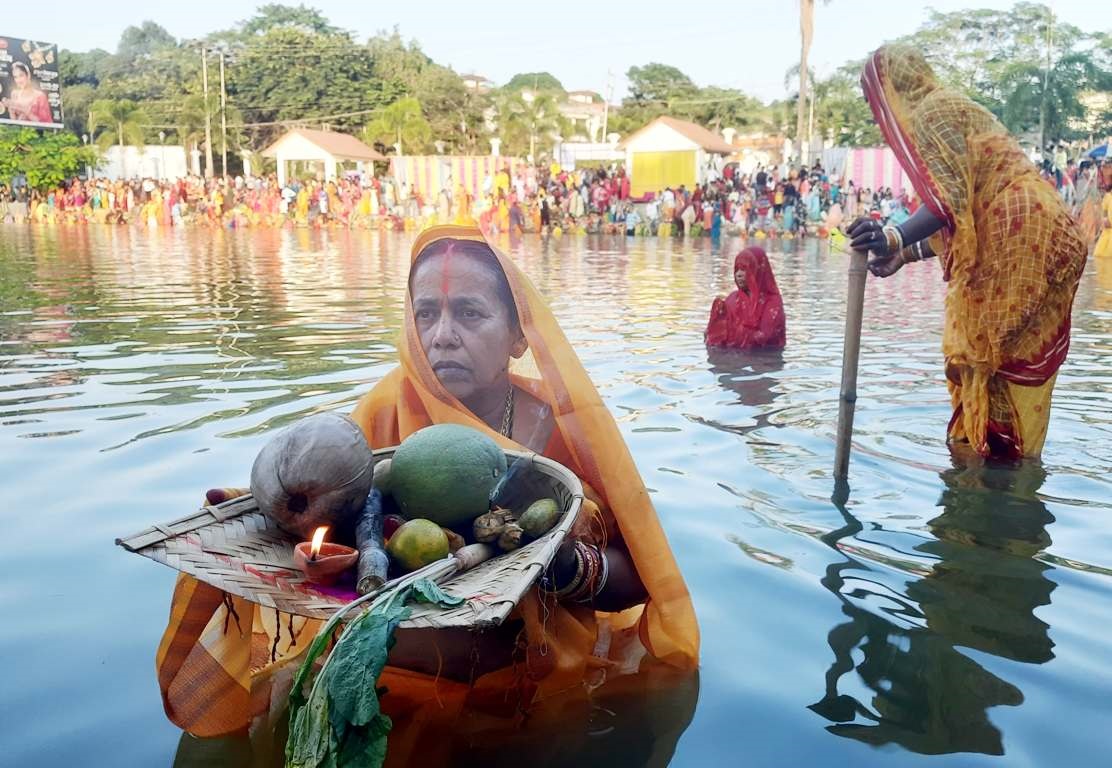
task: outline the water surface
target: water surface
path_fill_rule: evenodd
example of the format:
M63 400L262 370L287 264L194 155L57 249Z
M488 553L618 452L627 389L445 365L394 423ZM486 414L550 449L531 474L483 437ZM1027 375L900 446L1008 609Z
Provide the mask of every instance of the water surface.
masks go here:
M575 237L505 243L551 304L629 443L693 594L704 642L699 680L662 703L603 711L548 762L638 764L673 752L673 765L984 765L1098 765L1107 759L1112 669L1112 265L1089 264L1075 305L1073 347L1058 382L1044 460L1013 468L970 466L954 461L942 441L949 412L939 348L944 287L936 264L913 265L887 281L870 280L867 291L851 493L846 504L833 504L831 476L845 289L845 258L813 242L768 245L786 304L789 345L782 355L707 354L700 336L712 298L730 289L732 257L741 244ZM114 538L190 512L207 486L244 484L254 456L273 430L317 410L345 410L395 363L409 238L376 233L154 231L0 226L0 450L6 502L0 563L0 657L7 659L0 722L5 764L73 766L184 764L180 733L163 716L152 661L166 619L174 571L113 547Z

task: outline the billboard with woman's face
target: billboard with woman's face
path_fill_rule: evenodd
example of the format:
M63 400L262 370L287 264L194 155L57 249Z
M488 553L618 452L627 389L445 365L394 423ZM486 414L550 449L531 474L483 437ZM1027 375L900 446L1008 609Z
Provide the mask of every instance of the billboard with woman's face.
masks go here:
M0 36L0 123L28 126L63 128L63 115L57 59L57 46L53 44Z

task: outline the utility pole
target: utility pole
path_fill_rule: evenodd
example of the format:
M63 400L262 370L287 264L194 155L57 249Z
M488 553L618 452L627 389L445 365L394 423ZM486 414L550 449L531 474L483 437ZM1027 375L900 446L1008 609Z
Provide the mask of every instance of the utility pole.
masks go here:
M1054 20L1053 11L1048 8L1048 14L1046 38L1046 66L1044 72L1043 90L1040 105L1039 144L1040 153L1046 153L1046 129L1049 81L1052 57L1053 26Z
M608 68L607 94L604 103L604 109L601 140L604 144L607 140L609 104L612 97L613 87L613 72Z
M813 148L814 124L815 96L814 89L812 86L809 93L810 97L808 128L808 132L803 146L806 147L805 155L809 163L811 159L811 151ZM801 155L801 164L803 161L803 155Z
M205 178L211 178L213 166L211 119L209 107L209 95L207 71L207 52L203 45L201 49L202 61L203 95L204 100L205 122L206 153Z
M222 175L227 178L227 136L226 113L225 62L224 51L220 51L220 79L221 97L220 101L221 113L222 153Z

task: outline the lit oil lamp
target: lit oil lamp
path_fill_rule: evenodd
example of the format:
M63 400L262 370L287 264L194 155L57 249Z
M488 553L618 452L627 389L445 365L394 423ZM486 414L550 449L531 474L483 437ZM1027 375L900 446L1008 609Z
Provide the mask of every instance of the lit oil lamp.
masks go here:
M308 581L322 585L333 584L343 572L353 567L358 559L358 552L353 548L337 543L325 542L324 538L328 530L326 525L317 528L310 542L300 542L295 546L294 555L295 564L305 575Z

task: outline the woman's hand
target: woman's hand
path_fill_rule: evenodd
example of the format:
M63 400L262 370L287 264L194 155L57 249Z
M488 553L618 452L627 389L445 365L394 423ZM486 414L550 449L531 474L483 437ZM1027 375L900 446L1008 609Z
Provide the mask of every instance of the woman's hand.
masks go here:
M883 278L891 276L901 269L905 264L902 250L888 255L871 258L868 262L867 267L874 276Z
M850 226L846 232L851 239L850 247L855 250L870 252L882 257L888 256L888 240L883 231L883 225L878 221L866 216L857 218Z

